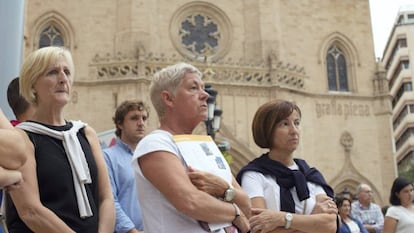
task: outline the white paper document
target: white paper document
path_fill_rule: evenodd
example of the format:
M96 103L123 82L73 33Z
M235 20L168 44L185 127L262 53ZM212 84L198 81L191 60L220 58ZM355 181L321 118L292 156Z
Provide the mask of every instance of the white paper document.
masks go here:
M173 138L181 153L187 165L192 167L198 170L208 172L216 175L222 178L231 184L232 180L232 175L231 170L228 164L217 146L210 136L202 135L174 135ZM212 231L225 227L233 225L231 222L224 222L222 223L209 223L209 226Z

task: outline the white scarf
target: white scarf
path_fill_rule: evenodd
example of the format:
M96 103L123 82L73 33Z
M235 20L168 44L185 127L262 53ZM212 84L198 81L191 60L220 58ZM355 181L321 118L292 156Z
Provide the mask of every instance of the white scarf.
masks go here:
M66 131L57 131L46 127L40 124L32 122L23 122L16 126L17 127L33 133L41 134L49 136L63 141L63 145L71 167L73 179L80 217L83 218L89 217L93 215L89 202L87 194L85 187L85 184L89 184L92 183L88 166L85 156L78 138L77 133L80 129L86 126L87 124L80 121L72 121L73 127Z

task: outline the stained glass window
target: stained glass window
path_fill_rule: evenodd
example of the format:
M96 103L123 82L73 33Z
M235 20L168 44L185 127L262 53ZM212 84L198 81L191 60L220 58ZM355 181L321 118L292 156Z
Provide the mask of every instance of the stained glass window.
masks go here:
M347 64L346 59L342 51L338 47L334 45L328 51L326 58L327 69L328 81L328 86L330 91L349 91L348 85L347 68Z
M50 46L64 46L64 41L63 37L61 33L57 28L52 25L44 29L40 35L39 42L39 48Z
M218 46L220 35L217 24L209 17L200 14L188 16L181 24L180 32L181 42L185 45L186 49L193 53L198 54L205 54L211 52Z

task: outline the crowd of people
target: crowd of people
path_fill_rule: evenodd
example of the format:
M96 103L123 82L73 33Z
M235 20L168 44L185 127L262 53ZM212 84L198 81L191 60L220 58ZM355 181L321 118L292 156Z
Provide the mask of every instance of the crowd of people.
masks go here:
M150 87L150 98L159 120L159 128L151 132L145 131L151 108L140 100L125 100L116 108L113 119L117 140L114 146L102 149L95 131L83 121L66 121L64 110L70 99L75 70L70 50L59 47L45 47L32 52L24 61L19 77L10 83L8 94L9 103L16 117L11 124L0 111L0 184L5 192L6 225L9 233L31 232L168 233L174 232L187 233L215 232L220 233L293 233L297 232L316 233L403 233L414 232L414 193L412 181L399 177L395 180L390 193L390 206L384 216L379 206L372 201L372 190L368 184L361 184L356 188L358 200L343 196L334 197L334 192L320 171L308 164L305 160L293 157L300 142L300 126L302 115L300 108L293 102L285 100L272 100L259 107L254 116L252 124L253 138L258 147L268 150L244 166L235 177L220 156L204 170L195 168L178 145L176 138L181 135L191 135L198 124L206 119L208 94L205 90L201 72L191 64L179 63L164 68L153 75Z

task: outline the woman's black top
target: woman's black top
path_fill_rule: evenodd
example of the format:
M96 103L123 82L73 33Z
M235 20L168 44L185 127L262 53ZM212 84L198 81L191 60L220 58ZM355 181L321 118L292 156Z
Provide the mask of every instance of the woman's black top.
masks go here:
M67 224L70 228L76 232L85 233L94 233L98 232L98 209L99 205L98 188L98 174L96 164L89 143L82 128L77 134L89 167L92 183L85 185L93 216L83 219L80 216L77 203L71 168L61 140L56 139L49 136L28 132L27 133L35 148L36 172L40 196L40 200L45 207L48 208ZM6 208L6 221L10 233L21 233L32 232L19 217L15 207L9 195L7 195ZM72 127L72 123L68 122L63 126L54 126L41 124L51 129L59 131L66 131Z

